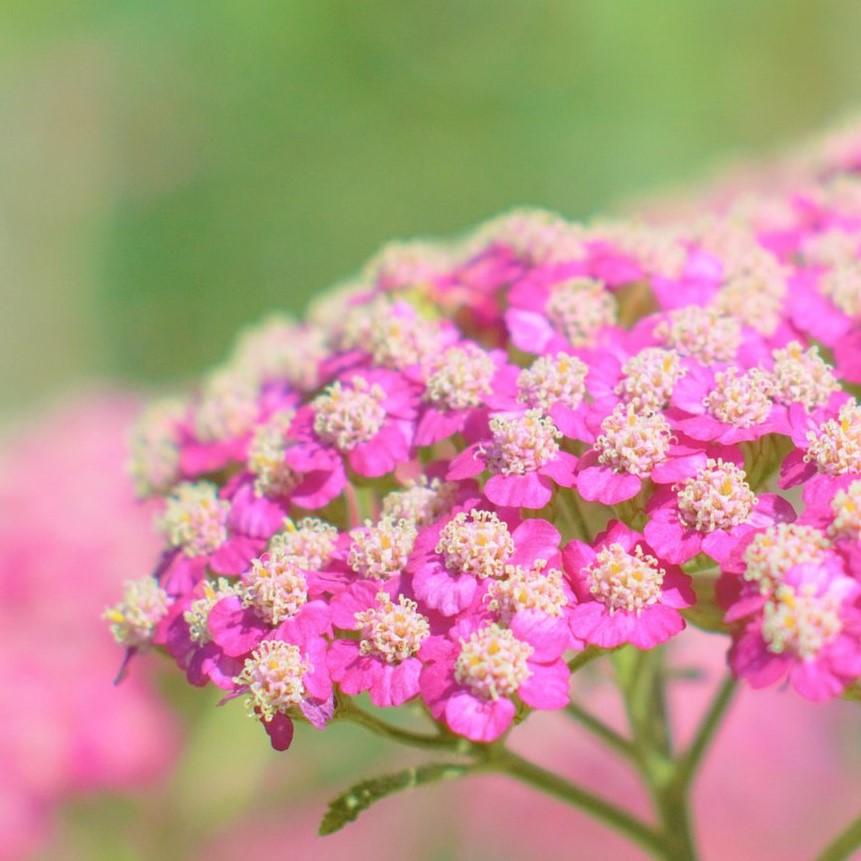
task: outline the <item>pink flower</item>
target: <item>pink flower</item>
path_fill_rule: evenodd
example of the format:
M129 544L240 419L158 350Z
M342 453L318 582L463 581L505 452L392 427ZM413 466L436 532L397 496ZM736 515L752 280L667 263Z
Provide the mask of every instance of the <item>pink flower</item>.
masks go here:
M831 556L821 564L805 563L789 569L757 615L741 629L734 640L729 656L730 665L734 673L745 679L755 688L767 687L787 676L794 689L807 699L822 700L839 696L861 673L861 584L842 573Z
M179 723L157 692L151 668L140 664L122 687L112 686L121 652L97 620L104 606L115 599L125 579L132 580L146 572L159 547L150 525L151 506L138 504L123 471L125 442L137 404L119 394L93 392L76 396L6 428L0 453L0 545L0 626L3 632L0 666L3 676L0 801L0 857L14 860L58 854L44 845L62 817L62 805L80 800L86 793L127 792L157 787L175 762L179 738ZM138 633L163 610L165 598L150 590L152 616L138 618Z
M474 604L483 592L485 582L505 575L507 566L529 566L538 560L551 560L558 552L560 534L549 522L539 519L527 519L515 525L494 512L474 508L468 511L461 511L422 530L417 537L412 555L407 566L416 596L426 606L447 616L454 616Z
M522 413L508 413L495 416L490 420L490 439L470 446L452 460L446 477L450 480L460 480L476 476L487 470L492 474L484 486L484 495L495 505L509 507L542 508L551 498L554 486L570 487L574 482L575 456L561 449L558 442L561 434L551 419L543 415L540 410L528 410Z
M662 560L681 565L703 551L720 563L724 562L736 544L752 531L795 518L794 510L788 502L775 494L754 494L749 485L742 464L718 457L708 459L702 469L671 489L662 487L650 500L647 511L650 516L644 528L645 537Z
M229 487L219 493L216 486L209 482L184 483L177 484L167 498L157 522L166 539L169 548L157 570L157 576L161 585L172 596L183 594L200 581L208 567L218 574L236 574L243 571L264 546L267 539L277 528L272 518L256 516L249 499L252 489L247 485L241 485L232 499L224 497L233 489Z
M399 706L418 694L422 663L417 656L423 642L430 634L430 620L419 611L416 603L402 594L392 594L380 586L368 581L361 581L338 594L331 604L332 619L336 627L345 631L359 631L360 639L335 639L329 650L328 665L333 679L345 694L354 695L367 690L373 703L381 707Z
M293 739L293 721L291 715L300 714L315 728L323 729L334 713L332 685L326 665L326 643L321 637L312 637L299 643L290 642L287 631L280 629L259 644L245 661L242 671L235 677L232 693L221 702L244 695L247 709L258 718L269 736L273 749L281 751L288 749Z
M297 438L315 441L319 446L331 448L341 453L349 466L356 474L368 477L384 475L409 459L413 435L416 394L413 386L399 373L382 369L350 372L329 386L309 404L299 409L293 429Z
M643 649L653 648L679 633L686 626L680 610L692 605L695 600L689 578L675 566L662 564L640 534L613 520L607 531L598 536L593 547L578 540L571 541L563 550L564 565L573 584L577 600L571 615L571 628L574 636L588 643L605 648L614 648L627 642Z
M683 443L674 443L670 426L663 414L647 410L641 411L632 403L621 403L600 423L600 431L592 448L580 458L576 479L577 490L584 499L612 505L637 497L647 480L651 479L659 483L670 483L690 475L706 458L702 450Z
M779 412L771 398L772 386L769 376L762 370L755 368L740 374L734 366L720 372L692 364L684 378L678 382L670 401L678 412L673 415L672 423L674 427L696 440L717 442L726 445L757 439L778 429L777 419Z
M414 441L417 446L427 446L463 431L471 417L478 412L486 412L487 405L493 405L504 379L516 373L516 369L506 364L503 351L485 352L470 341L453 345L429 360L425 382L424 405L420 411Z
M515 698L533 709L560 709L568 703L569 672L566 663L557 655L551 659L547 654L546 641L539 630L533 629L521 639L511 630L495 623L483 624L474 617L468 617L449 631L449 637L429 637L423 645L419 655L425 663L420 680L421 693L434 718L445 722L452 731L476 742L493 742L511 726L516 710Z
M522 280L510 291L508 299L510 307L505 316L512 343L521 350L534 354L565 352L595 348L614 341L616 334L617 313L616 302L611 292L599 281L583 275L585 267L582 263L575 261L540 270Z

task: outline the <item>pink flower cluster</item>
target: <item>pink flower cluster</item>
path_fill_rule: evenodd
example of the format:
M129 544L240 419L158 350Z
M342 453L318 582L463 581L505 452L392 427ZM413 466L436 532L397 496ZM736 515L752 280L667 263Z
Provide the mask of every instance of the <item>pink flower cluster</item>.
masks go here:
M152 645L168 650L194 685L215 684L230 698L241 696L280 750L289 746L297 717L323 728L347 697L367 691L375 705L392 708L418 697L441 726L474 742L493 742L530 710L560 709L569 702L570 661L582 649L654 648L706 618L731 638L730 667L757 688L785 678L811 700L838 696L861 676L861 404L861 165L831 159L783 196L741 201L721 214L675 226L626 223L573 224L541 211L514 212L451 244L402 243L386 248L355 281L316 302L302 323L275 316L241 336L230 358L185 401L156 404L139 420L131 465L141 495L158 497L165 547L153 577L136 582L108 614L116 639L132 653Z
M80 396L4 432L0 453L0 630L2 634L0 669L7 683L3 690L0 750L0 859L11 861L33 857L59 857L44 850L64 805L93 792L135 791L164 777L173 763L179 736L176 719L157 693L148 674L141 673L119 690L110 683L116 670L117 651L108 632L98 625L99 612L121 586L124 577L133 578L159 549L147 526L148 515L136 502L122 474L126 433L136 408L129 398L106 394Z

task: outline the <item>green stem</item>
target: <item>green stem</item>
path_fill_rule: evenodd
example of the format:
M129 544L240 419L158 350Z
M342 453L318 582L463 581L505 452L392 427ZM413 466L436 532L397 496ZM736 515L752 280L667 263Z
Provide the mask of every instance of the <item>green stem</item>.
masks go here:
M665 842L653 829L627 812L616 807L594 794L504 748L498 748L490 756L488 766L584 811L623 834L658 858L667 858Z
M608 726L596 717L576 704L572 702L566 708L566 713L615 751L633 762L637 762L637 753L632 742Z
M675 769L671 757L672 745L665 708L663 650L659 648L647 652L621 651L615 656L616 669L627 712L639 769L661 823L661 834L664 847L664 858L668 861L696 861L697 857L690 820L687 795L688 787L674 782Z
M424 749L443 750L467 755L473 752L474 745L467 740L441 734L419 733L401 728L388 723L363 710L351 703L343 702L339 708L338 716L362 726L376 734L403 744Z
M594 660L608 653L607 651L597 647L589 646L582 651L578 653L568 661L568 668L573 673L577 671Z
M659 858L668 858L662 838L651 828L625 811L558 775L528 761L499 744L490 745L474 744L465 739L439 734L418 733L391 725L349 702L343 702L339 709L339 717L352 721L377 734L406 745L427 749L443 750L471 756L475 759L469 771L496 771L513 777L588 813L600 821L621 832Z
M732 701L737 688L737 681L732 677L728 677L718 688L701 722L694 738L689 748L677 761L674 781L680 786L687 786L691 784L710 744L714 737L716 732Z
M861 847L861 816L859 816L824 849L817 857L816 861L847 861L852 857L855 850Z

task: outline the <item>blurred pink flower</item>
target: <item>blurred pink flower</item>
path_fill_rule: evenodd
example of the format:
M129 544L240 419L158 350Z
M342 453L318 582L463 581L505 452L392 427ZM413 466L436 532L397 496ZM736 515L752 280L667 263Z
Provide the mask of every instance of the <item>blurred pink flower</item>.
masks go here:
M133 788L164 775L177 750L177 726L154 692L143 665L137 666L126 684L116 688L111 684L118 667L117 647L98 617L124 581L145 574L157 550L157 539L148 526L150 515L134 499L130 483L124 476L125 436L136 405L129 399L107 394L90 394L65 402L5 433L0 450L0 611L3 732L0 736L0 860L23 858L48 835L56 807L75 793Z

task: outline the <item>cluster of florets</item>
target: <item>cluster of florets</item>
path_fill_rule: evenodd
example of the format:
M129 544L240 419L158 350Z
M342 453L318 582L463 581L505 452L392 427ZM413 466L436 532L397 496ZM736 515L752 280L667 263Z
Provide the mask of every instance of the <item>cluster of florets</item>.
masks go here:
M186 403L155 406L142 419L134 441L132 472L141 495L159 497L165 548L153 578L132 585L108 617L117 640L133 651L156 645L170 651L194 685L211 683L246 701L280 748L289 744L295 718L323 727L350 696L365 692L381 707L421 699L435 720L472 741L491 742L527 711L566 705L570 662L582 649L654 648L705 617L731 638L730 666L756 686L787 676L801 694L816 699L840 695L861 673L861 369L861 164L832 165L799 191L681 226L573 225L545 212L519 212L496 220L455 245L399 244L376 257L356 282L314 305L304 323L275 318L243 335L234 354Z

